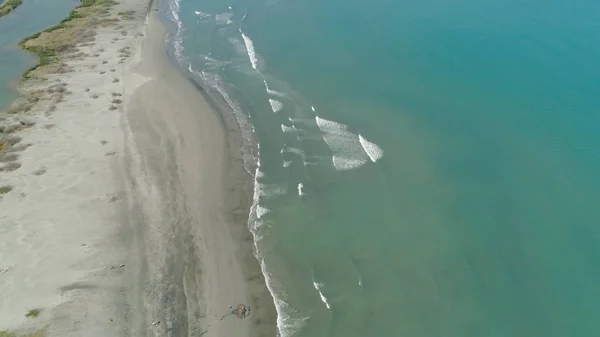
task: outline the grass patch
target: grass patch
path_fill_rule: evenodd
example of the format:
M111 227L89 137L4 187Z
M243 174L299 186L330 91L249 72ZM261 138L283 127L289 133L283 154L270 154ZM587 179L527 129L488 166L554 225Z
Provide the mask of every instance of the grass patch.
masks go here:
M41 312L41 309L31 309L25 316L28 318L34 318L38 316Z
M14 162L9 162L9 163L1 167L0 168L0 172L11 172L16 170L21 167L21 164Z
M0 337L42 337L46 336L47 328L48 327L44 327L44 328L38 330L30 333L26 333L22 334L9 331L6 330L0 331Z
M17 7L22 4L22 0L6 0L3 2L1 2L3 0L0 0L1 3L0 6L0 17L6 15L16 8Z
M12 191L13 187L8 185L5 185L0 187L0 195L6 194ZM2 337L2 335L0 335L0 337Z
M92 29L97 26L99 21L96 17L100 11L117 3L111 0L83 0L81 4L69 13L68 17L60 21L58 24L47 29L42 32L36 33L20 41L19 45L23 48L39 56L39 63L26 71L23 75L24 80L32 77L32 73L42 67L47 67L59 60L58 54L73 49L77 43L87 41L94 38L95 33ZM57 66L55 70L59 72L68 71L63 67Z

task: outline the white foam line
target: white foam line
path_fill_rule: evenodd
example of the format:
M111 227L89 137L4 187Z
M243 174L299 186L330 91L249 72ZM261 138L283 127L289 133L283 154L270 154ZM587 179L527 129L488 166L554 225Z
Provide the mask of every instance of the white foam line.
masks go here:
M287 190L287 186L280 184L272 184L260 183L255 180L255 186L254 191L255 195L261 199L266 197L277 196L286 194Z
M357 168L367 163L369 158L359 141L359 137L348 130L346 125L316 116L315 119L317 124L323 135L325 141L333 153L332 158L333 165L336 170L348 170Z
M303 190L304 186L303 183L299 183L298 186L298 192L299 196L303 196L304 195L304 191Z
M174 0L169 3L169 7L173 19L177 25L177 30L175 35L173 38L173 45L175 50L175 54L177 61L181 63L183 60L183 53L184 49L182 36L184 28L183 29L183 24L179 16L180 8L180 3L179 5L180 0Z
M282 103L279 101L273 99L269 99L269 102L271 106L273 112L276 113L280 111L283 107L283 103Z
M293 335L305 326L308 319L308 317L299 316L298 314L285 299L286 298L286 294L278 290L279 286L267 270L265 261L262 258L261 263L261 270L265 278L266 285L274 300L275 307L277 314L277 326L280 337L288 337Z
M363 148L373 163L374 162L375 162L383 157L383 151L377 144L370 142L363 137L359 133L359 140Z
M261 219L262 217L270 212L270 209L267 208L259 204L256 207L256 215L258 219Z
M300 149L292 147L285 145L284 148L281 149L280 153L291 153L299 156L303 158L304 158L304 152Z
M248 55L249 58L253 69L258 70L258 61L252 40L242 32L241 31L241 35L244 41Z
M269 95L276 96L282 98L286 97L285 96L285 94L281 92L271 89L268 84L266 80L266 79L263 78L263 81L265 85L266 90Z
M229 24L231 23L231 19L233 15L233 13L219 13L215 15L215 20L218 26L219 25Z
M294 127L293 126L291 127L284 124L281 124L281 126L282 132L286 133L288 132L292 132L296 131Z
M328 299L326 298L322 292L323 283L317 283L313 278L313 285L314 287L318 292L320 296L321 300L325 305L328 308L326 309L331 309L331 307L329 303L328 304Z

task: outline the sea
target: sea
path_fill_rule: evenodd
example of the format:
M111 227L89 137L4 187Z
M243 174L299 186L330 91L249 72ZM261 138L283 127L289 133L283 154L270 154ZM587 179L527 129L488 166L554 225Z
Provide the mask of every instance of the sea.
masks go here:
M204 86L225 112L234 114L240 124L246 168L254 179L254 200L247 225L254 235L256 253L276 308L279 337L532 337L596 337L600 335L600 43L600 2L588 0L301 0L160 0L159 5L169 30L167 46L174 63ZM41 1L29 0L13 14L0 19L0 78L4 86L32 61L3 40L31 21L14 18L29 15L44 19L46 14L27 12L27 8L50 6ZM4 67L9 58L22 69Z

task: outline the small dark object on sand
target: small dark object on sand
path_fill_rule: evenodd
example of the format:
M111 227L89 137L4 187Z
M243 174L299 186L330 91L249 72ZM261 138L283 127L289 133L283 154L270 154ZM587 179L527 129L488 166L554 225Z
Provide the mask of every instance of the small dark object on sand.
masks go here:
M232 309L232 314L234 314L238 317L236 318L246 318L250 313L250 307L243 304L239 304L233 311Z

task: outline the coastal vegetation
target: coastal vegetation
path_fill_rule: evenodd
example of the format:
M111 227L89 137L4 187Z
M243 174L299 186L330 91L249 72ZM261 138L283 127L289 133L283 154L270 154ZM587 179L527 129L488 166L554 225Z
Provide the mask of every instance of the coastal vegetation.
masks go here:
M9 192L13 189L12 186L4 185L6 186L1 186L0 189L0 195L5 194ZM0 337L4 336L0 334Z
M0 0L0 17L5 15L9 13L17 7L22 4L22 0L3 0L5 1Z
M10 331L5 331L7 330L0 331L0 337L42 337L46 335L47 329L48 328L43 328L33 332L27 333L23 333L23 334Z
M28 318L34 318L38 316L40 314L41 310L42 309L31 309L25 316Z
M113 19L105 18L109 16L109 8L117 2L110 0L83 0L81 4L68 14L70 15L58 23L58 24L47 29L42 32L36 33L24 39L19 43L21 47L39 56L39 63L33 66L22 75L25 80L34 77L37 70L46 73L63 73L68 71L66 65L60 61L58 54L70 52L77 56L77 50L76 45L79 43L90 42L94 40L95 33L94 28L114 23Z

